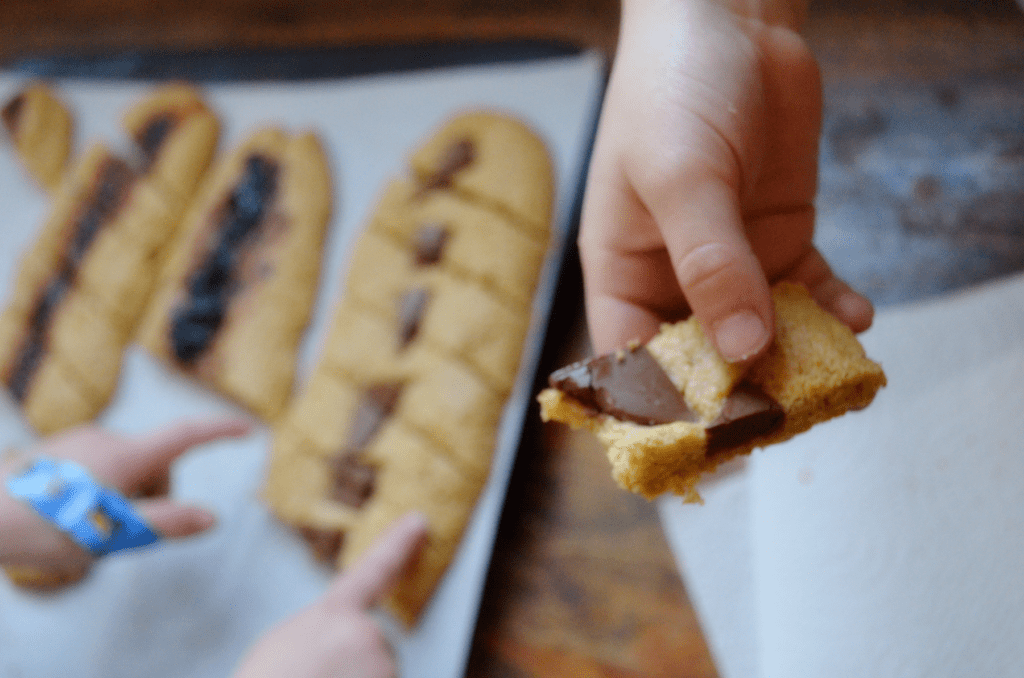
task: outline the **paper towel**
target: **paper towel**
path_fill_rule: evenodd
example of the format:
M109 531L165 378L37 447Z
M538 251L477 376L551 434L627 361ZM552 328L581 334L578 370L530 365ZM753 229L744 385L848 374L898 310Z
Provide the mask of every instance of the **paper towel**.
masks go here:
M1024 511L1018 498L1024 483L1024 293L1024 277L1016 276L968 291L880 312L871 331L861 337L870 356L882 362L890 382L869 408L821 425L785 444L755 452L747 463L701 485L704 506L687 506L672 496L659 499L659 513L722 678L883 677L1024 676L1024 597L1017 582L1024 567Z
M749 491L755 603L761 677L899 677L1024 676L1024 516L1024 331L1024 278L1017 277L943 299L882 312L863 340L869 355L882 362L890 382L868 409L842 417L752 458Z

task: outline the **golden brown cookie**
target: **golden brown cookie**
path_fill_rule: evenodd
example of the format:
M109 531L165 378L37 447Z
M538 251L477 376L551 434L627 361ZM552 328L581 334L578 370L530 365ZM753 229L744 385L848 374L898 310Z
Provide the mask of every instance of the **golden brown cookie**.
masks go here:
M20 272L8 303L0 317L0 336L5 340L0 349L0 376L17 403L21 404L27 420L41 433L50 433L69 425L85 422L97 415L112 396L120 366L120 357L128 331L120 319L105 311L104 299L82 281L81 270L93 267L93 246L99 241L118 238L128 220L150 220L159 228L163 214L151 214L135 197L135 171L97 144L82 158L72 176L64 183L38 239L22 258ZM111 353L96 363L78 353L80 345L88 352L98 348ZM71 366L84 366L85 374L78 377ZM77 340L88 335L82 344Z
M216 145L216 124L199 138L188 130L193 119L212 117L199 102L191 109L175 112L178 121L148 146L149 162L138 165L115 155L103 144L94 144L75 162L53 199L49 213L35 242L22 254L17 280L0 317L0 377L32 426L44 434L89 421L101 412L116 392L123 350L135 330L155 280L159 261L180 220L184 194L172 196L152 172L183 153L191 154L193 162L179 173L179 186L195 185ZM139 104L155 116L167 98L161 89Z
M354 561L392 521L414 508L427 515L430 533L424 553L387 602L398 619L412 625L430 598L455 553L487 477L505 401L516 379L534 291L549 239L551 169L542 145L521 123L488 112L458 117L432 137L414 157L414 177L390 183L367 227L355 242L343 291L317 367L276 428L264 498L280 518L297 527L319 558L343 567ZM418 172L415 162L430 164L434 149L447 147L452 140L472 146L470 156L447 168L444 177ZM482 194L477 190L480 179L505 171L518 172Z
M878 389L886 384L881 366L869 359L851 331L818 306L802 286L782 282L773 288L777 335L772 347L745 372L721 360L694 318L664 327L644 347L639 344L558 370L549 377L551 386L539 395L542 418L593 431L607 450L614 477L624 488L651 498L669 490L688 501L700 501L695 487L701 476L729 459L758 447L782 442L820 422L869 405Z
M543 140L518 119L492 111L474 111L457 116L448 122L412 155L410 162L421 191L448 189L472 202L488 207L515 220L544 240L548 237L554 189L549 157Z
M158 357L271 421L279 416L292 393L296 355L318 288L322 245L332 206L331 176L320 141L311 133L293 135L272 127L253 134L217 164L184 218L182 233L168 257L139 334L139 341Z
M520 312L524 312L532 302L534 288L548 248L548 233L523 228L513 220L477 203L463 199L451 191L428 191L422 194L414 180L400 179L392 182L383 195L375 215L374 229L395 239L401 247L419 249L440 248L445 255L440 260L440 268L453 275L471 280Z
M52 193L56 191L64 174L72 146L73 118L64 104L48 86L42 83L30 83L6 103L0 111L0 118L23 164L30 174L43 188Z
M199 91L187 83L174 83L158 88L126 111L123 118L123 127L136 146L141 171L178 213L183 212L208 168L216 148L219 135L219 122L216 116L208 107Z

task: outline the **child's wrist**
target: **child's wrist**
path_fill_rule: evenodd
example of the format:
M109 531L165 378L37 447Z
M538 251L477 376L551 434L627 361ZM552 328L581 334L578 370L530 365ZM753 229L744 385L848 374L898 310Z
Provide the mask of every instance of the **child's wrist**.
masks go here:
M13 449L9 449L0 454L0 565L8 565L14 557L18 545L24 536L27 519L31 519L30 511L20 501L11 496L6 487L7 480L16 470L20 464L20 453Z

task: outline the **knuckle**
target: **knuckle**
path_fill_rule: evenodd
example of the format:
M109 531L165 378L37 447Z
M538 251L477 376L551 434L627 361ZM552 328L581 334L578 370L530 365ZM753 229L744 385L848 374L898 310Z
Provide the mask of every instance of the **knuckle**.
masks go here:
M740 255L733 249L722 243L712 242L697 247L684 254L674 265L680 285L688 296L702 296L717 289L734 276L741 267Z

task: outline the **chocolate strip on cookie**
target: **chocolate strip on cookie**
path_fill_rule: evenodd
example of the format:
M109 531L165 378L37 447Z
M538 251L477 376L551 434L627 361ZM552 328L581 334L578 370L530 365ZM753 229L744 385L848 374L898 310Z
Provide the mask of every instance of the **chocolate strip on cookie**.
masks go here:
M0 320L0 373L21 404L27 420L40 432L51 432L92 419L107 405L117 388L122 354L149 298L166 245L173 238L184 207L216 144L217 123L194 91L188 96L188 106L181 107L182 88L159 89L131 110L145 110L148 117L174 117L175 122L150 141L150 161L141 165L117 157L101 144L93 145L75 164L56 193L38 239L24 255L14 291ZM32 126L31 115L36 89L28 89L19 103L8 109L7 120L16 119L17 134ZM159 168L170 169L166 159L188 155L188 164L177 164L174 194L156 178Z
M293 135L273 128L256 132L217 163L183 221L182 232L161 273L160 282L139 334L141 343L155 355L271 421L281 414L292 393L296 354L311 313L318 286L323 241L332 205L331 179L326 158L318 139L312 134Z
M137 196L137 176L127 164L98 145L85 154L56 197L49 216L36 241L24 255L15 287L0 318L0 375L31 425L44 434L90 420L104 408L116 387L121 355L127 338L123 325L108 313L102 296L91 279L110 244L121 238L126 224L136 218L157 218Z
M682 421L696 421L696 417L688 408L682 395L674 386L666 373L644 347L635 347L574 364L553 373L549 379L550 385L595 411L624 420L646 425L654 425Z
M82 202L79 213L69 225L64 243L51 274L42 284L29 311L26 330L15 352L15 358L6 369L6 383L15 400L21 404L27 398L35 372L48 351L50 326L63 301L75 285L79 268L99 230L110 223L125 203L134 181L133 173L124 162L112 157L106 157L97 169L93 183Z
M219 123L216 116L207 106L199 90L185 83L172 83L158 88L128 109L123 116L123 127L138 149L141 172L177 213L178 219L207 171L216 149L219 132Z
M210 343L222 324L231 295L241 286L239 264L244 254L244 249L257 241L277 187L278 165L268 158L255 154L246 159L242 173L213 220L211 248L190 276L183 299L173 312L170 329L172 349L177 360L186 365L192 364Z
M700 501L695 487L701 476L732 457L790 438L820 422L866 406L886 381L880 365L868 359L853 333L817 305L802 286L782 282L773 289L777 332L775 342L745 373L720 360L695 319L665 326L644 348L627 349L554 372L549 387L538 396L544 421L557 421L594 432L607 450L614 477L624 488L651 498L669 490L684 497L685 501ZM652 405L672 402L673 396L685 402L678 415ZM634 367L633 362L643 362L644 370Z
M411 156L411 164L418 183L421 197L425 199L435 192L451 192L509 218L525 231L545 241L548 236L554 188L547 151L542 140L524 124L515 118L487 111L479 111L461 115L447 122Z
M317 561L325 565L332 566L336 562L344 541L344 532L340 530L320 529L308 526L301 526L296 529L309 546Z
M504 403L516 378L534 290L549 238L551 167L541 141L521 123L493 113L482 112L456 117L430 138L413 158L413 178L393 182L351 253L342 299L337 305L321 358L311 377L278 424L264 496L278 516L297 527L344 532L338 566L352 564L391 522L413 508L426 514L431 528L425 550L386 603L398 618L410 625L416 622L453 557L487 479ZM475 189L486 176L499 181L483 194Z

